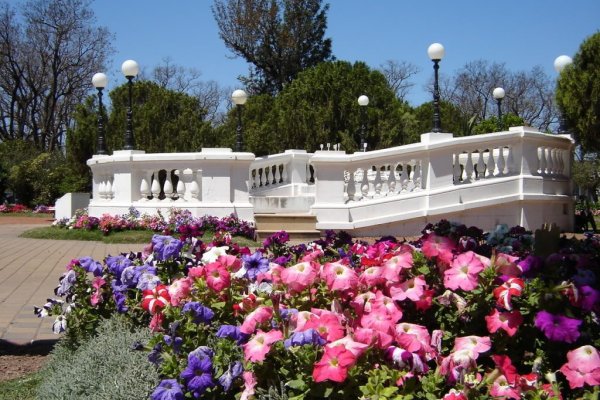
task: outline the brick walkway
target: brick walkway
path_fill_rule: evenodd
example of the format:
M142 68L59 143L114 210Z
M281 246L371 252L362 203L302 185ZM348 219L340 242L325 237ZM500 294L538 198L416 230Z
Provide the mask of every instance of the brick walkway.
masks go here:
M27 344L37 341L57 339L51 329L54 318L50 317L42 319L36 317L33 313L33 305L42 306L48 297L54 297L53 289L58 285L58 279L71 259L86 256L90 256L99 261L109 254L114 255L122 252L140 251L143 245L139 244L106 244L99 242L29 239L17 237L21 233L37 225L4 224L0 226L0 340L18 344Z

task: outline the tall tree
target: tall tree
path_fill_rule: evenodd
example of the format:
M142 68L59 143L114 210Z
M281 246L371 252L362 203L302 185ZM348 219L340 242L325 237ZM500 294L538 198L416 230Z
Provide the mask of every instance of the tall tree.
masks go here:
M396 95L401 101L404 101L409 91L414 85L409 79L421 71L418 66L406 61L400 62L396 60L387 60L379 69L385 77L389 85Z
M219 34L228 49L234 54L243 58L251 65L249 76L240 78L252 93L278 93L303 70L324 61L332 60L331 47L331 39L325 37L328 5L322 5L322 0L215 0L212 10L219 29Z
M59 147L67 129L72 125L72 113L77 104L81 103L89 91L91 75L102 69L111 50L111 35L106 28L96 26L93 12L89 6L90 0L33 0L23 4L19 14L5 2L0 4L0 97L0 140L20 139L32 142L41 150L53 150Z
M483 60L477 60L466 64L455 76L450 86L446 88L445 99L454 103L467 118L474 118L474 122L478 123L496 114L496 103L492 95L493 89L498 86L505 88L506 96L501 103L506 113L510 112L522 118L525 123L544 131L548 130L550 125L557 120L553 99L553 86L549 78L540 67L535 67L530 71L520 71L514 72L507 70L503 63L493 63Z
M600 152L600 31L584 40L573 60L573 64L563 70L558 81L556 96L559 106L566 116L570 128L575 135L576 140L580 143L584 152Z

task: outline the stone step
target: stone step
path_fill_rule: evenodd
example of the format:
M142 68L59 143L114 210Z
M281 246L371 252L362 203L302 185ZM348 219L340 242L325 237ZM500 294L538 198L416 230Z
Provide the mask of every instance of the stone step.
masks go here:
M291 240L295 242L315 240L320 238L320 231L316 229L316 217L308 214L255 214L256 231L258 240L263 240L274 233L281 231L286 231L289 235Z

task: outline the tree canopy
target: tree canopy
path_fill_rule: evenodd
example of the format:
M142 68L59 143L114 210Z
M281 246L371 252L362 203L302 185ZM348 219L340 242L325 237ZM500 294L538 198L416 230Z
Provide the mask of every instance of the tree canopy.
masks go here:
M560 75L557 86L556 99L567 120L570 129L585 152L600 152L600 147L600 31L585 39L573 59L573 64L565 68Z
M322 0L215 0L212 10L219 29L219 34L226 46L232 53L245 59L251 65L249 77L240 78L250 91L256 94L275 93L279 92L297 76L300 71L331 59L331 39L325 37L328 5L322 5Z

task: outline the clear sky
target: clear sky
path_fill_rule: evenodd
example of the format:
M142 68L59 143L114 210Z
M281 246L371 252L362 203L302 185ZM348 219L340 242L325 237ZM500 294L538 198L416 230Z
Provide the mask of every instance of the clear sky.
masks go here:
M551 77L555 76L553 61L560 54L574 55L585 38L600 30L600 0L505 0L501 1L479 0L329 0L327 36L331 38L333 53L338 60L363 61L373 68L377 68L387 60L409 61L422 70L413 79L415 85L407 98L414 106L430 100L424 86L432 77L432 64L427 55L427 47L434 42L442 43L447 51L440 67L440 74L452 75L468 62L480 59L505 63L510 71L528 70L539 64ZM247 74L248 66L242 58L233 58L219 37L218 30L211 11L212 0L95 0L92 5L99 25L106 26L116 37L114 43L116 52L107 73L116 87L115 80L124 80L120 72L120 64L127 59L134 59L148 72L167 57L175 64L200 70L203 80L213 80L226 87L239 88L238 76Z

